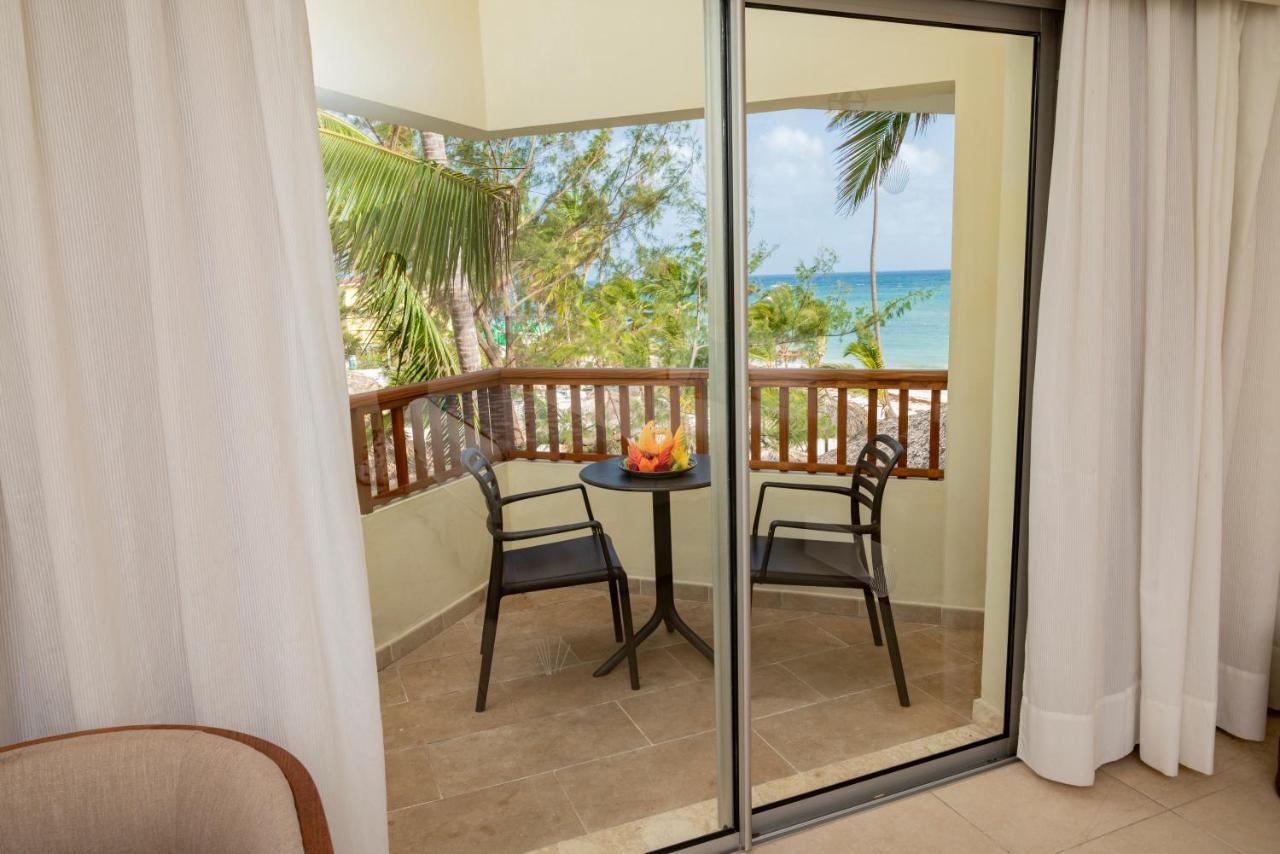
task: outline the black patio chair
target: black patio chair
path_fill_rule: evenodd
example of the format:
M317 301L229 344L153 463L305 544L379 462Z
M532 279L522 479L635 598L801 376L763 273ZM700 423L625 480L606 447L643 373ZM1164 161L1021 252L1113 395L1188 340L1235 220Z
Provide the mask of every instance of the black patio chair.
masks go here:
M900 704L905 707L910 705L886 582L882 549L881 514L885 490L892 472L903 454L903 447L892 437L881 433L863 447L857 458L849 487L813 483L769 481L761 485L751 534L752 584L762 583L799 586L861 589L864 595L874 643L883 646L880 623L882 621ZM760 517L769 488L835 493L850 498L850 524L779 520L770 523L767 536L759 536ZM848 539L820 540L778 536L777 529L796 529L849 535ZM866 523L862 518L862 507L869 511Z
M606 581L610 594L615 640L626 645L632 690L639 688L638 664L634 643L627 577L619 562L611 540L593 514L584 484L572 484L502 497L494 469L477 448L466 448L461 455L462 463L480 485L487 506L487 527L493 539L481 650L482 659L476 705L476 712L484 712L495 642L500 601L504 596ZM581 493L587 517L585 521L520 531L507 531L504 527L503 507L512 503L576 490ZM541 538L575 531L590 531L585 535L506 551L505 543Z

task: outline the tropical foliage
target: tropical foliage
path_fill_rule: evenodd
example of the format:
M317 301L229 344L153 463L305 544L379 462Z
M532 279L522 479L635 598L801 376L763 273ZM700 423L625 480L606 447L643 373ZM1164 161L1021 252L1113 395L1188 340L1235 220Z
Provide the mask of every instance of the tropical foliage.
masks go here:
M327 190L327 204L336 263L347 282L357 284L356 310L371 322L370 335L386 347L389 372L395 382L410 382L456 371L459 363L450 351L432 305L443 303L446 289L459 278L487 289L502 281L507 265L515 212L514 199L509 189L455 171L402 150L399 128L386 142L370 125L368 132L337 116L319 113L319 133Z
M319 124L335 258L347 298L343 304L348 349L361 365L379 366L395 384L491 365L706 366L708 356L704 246L700 139L688 122L486 140L449 138L400 126L320 113ZM852 336L844 354L869 367L883 366L878 331L932 292L919 291L878 304L851 307L846 295L817 287L817 279L833 271L837 257L827 250L798 267L791 282L752 288L748 313L751 359L760 364L816 367L824 363L828 338ZM834 114L831 127L849 135L839 149L842 209L854 208L872 193L905 137L929 120L917 114ZM749 269L756 270L772 250L762 244L754 249Z

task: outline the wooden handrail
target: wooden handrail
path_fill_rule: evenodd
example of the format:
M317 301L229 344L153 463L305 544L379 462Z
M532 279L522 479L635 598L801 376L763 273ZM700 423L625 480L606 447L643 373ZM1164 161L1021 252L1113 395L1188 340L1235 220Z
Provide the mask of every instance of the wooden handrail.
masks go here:
M350 401L355 466L362 512L464 473L459 456L465 447L477 445L492 459L533 459L587 461L625 453L627 442L646 420L658 420L665 428L683 425L696 451L705 453L708 443L707 368L499 368L352 395ZM908 451L894 473L900 477L940 479L944 476L944 393L948 380L947 371L751 368L747 379L750 390L750 465L755 470L848 474L870 423L876 432L894 434ZM926 437L912 440L913 423Z

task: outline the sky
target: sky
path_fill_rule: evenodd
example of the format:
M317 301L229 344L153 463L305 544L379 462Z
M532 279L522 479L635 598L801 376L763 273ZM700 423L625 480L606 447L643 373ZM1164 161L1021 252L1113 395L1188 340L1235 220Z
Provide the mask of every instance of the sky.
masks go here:
M763 274L791 274L798 262L811 262L824 247L837 253L836 272L867 271L871 228L871 204L869 199L851 218L835 213L835 147L837 135L826 130L827 111L812 109L749 114L747 125L747 164L752 246L763 241L775 250L757 272ZM949 269L951 237L954 115L939 115L920 135L908 138L899 155L910 171L906 186L899 195L881 191L877 270Z

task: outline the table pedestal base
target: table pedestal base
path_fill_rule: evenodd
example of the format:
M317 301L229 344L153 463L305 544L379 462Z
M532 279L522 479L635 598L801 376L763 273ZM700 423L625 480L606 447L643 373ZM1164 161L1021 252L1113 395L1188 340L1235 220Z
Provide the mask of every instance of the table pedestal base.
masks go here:
M634 643L637 647L662 624L666 624L668 632L677 631L696 649L709 659L713 661L713 649L689 627L677 612L675 605L673 580L670 508L670 492L652 492L655 569L655 609L651 617L634 633ZM624 645L608 659L594 672L595 676L604 676L625 659L629 649Z

